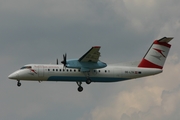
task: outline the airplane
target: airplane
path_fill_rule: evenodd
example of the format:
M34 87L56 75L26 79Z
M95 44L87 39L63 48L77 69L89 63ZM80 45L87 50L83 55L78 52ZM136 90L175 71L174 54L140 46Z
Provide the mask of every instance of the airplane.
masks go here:
M61 61L61 65L58 64L58 58L56 64L29 64L24 66L18 70L14 72L7 77L10 79L17 80L17 86L20 87L21 85L21 80L32 81L61 81L76 82L78 86L78 91L81 92L83 91L83 87L81 86L82 82L87 82L85 83L90 84L92 82L115 82L128 80L143 77L154 75L163 72L163 67L169 51L171 47L172 46L168 43L174 38L172 37L164 37L162 38L154 41L141 61L136 65L129 64L129 65L126 64L118 66L108 65L105 63L99 60L100 54L99 50L102 47L98 46L94 46L87 52L81 57L78 59L67 59L67 54L63 54L63 61Z

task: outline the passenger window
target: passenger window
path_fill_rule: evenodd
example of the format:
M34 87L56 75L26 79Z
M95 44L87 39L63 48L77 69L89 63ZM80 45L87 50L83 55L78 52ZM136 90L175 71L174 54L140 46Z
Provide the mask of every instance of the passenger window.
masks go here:
M74 69L74 72L76 72L76 69Z
M61 69L58 70L61 71Z
M47 70L50 71L50 69Z
M66 71L68 72L68 68Z
M58 71L58 69L55 70Z

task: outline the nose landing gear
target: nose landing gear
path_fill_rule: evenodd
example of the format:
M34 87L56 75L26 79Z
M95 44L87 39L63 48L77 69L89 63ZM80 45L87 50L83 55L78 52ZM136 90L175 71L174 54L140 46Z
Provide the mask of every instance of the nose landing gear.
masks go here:
M16 80L19 82L17 82L17 86L20 87L21 85L20 80Z

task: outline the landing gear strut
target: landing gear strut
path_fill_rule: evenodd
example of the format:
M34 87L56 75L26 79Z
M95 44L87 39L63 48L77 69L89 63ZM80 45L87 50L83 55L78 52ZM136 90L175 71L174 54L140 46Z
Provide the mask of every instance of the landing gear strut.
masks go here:
M20 80L18 80L17 85L19 88L21 85Z
M81 86L82 82L81 81L77 81L78 89L76 89L80 92L84 91L83 90L83 87Z
M91 80L89 76L89 72L88 71L86 76L86 73L84 73L87 78L86 80L86 84L90 84L91 82Z

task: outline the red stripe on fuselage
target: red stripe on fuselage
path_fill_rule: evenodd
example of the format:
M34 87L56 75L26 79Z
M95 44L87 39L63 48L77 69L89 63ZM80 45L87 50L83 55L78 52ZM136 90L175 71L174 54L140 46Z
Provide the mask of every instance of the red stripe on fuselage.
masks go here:
M37 74L35 70L30 68L30 71L35 72L33 73Z

